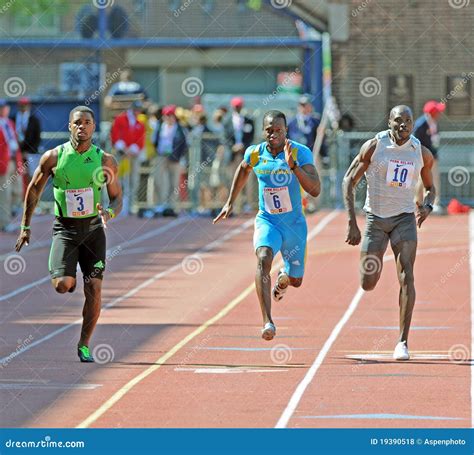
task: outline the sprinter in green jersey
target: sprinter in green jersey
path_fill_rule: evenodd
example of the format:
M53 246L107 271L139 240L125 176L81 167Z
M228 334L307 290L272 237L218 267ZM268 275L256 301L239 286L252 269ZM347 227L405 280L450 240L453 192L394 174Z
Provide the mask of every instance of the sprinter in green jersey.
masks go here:
M78 348L78 356L82 362L95 362L89 348L89 343L101 311L101 287L106 258L106 241L104 229L108 220L118 215L122 207L122 192L117 173L117 162L113 156L104 152L91 142L95 127L94 112L86 106L78 106L71 111L69 117L70 141L44 153L28 187L26 192L21 229L16 245L16 251L29 244L31 237L30 221L47 181L51 176L54 190L55 220L53 227L53 238L49 260L49 268L53 286L58 293L73 292L76 286L76 270L78 262L83 274L85 301L83 311L83 323ZM107 189L109 204L107 208L101 206L101 194L103 189Z

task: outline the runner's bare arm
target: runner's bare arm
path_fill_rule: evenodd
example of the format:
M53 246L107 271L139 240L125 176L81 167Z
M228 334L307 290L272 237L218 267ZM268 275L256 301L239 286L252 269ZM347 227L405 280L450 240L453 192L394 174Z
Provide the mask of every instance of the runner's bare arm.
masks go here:
M349 223L345 242L354 246L359 244L361 240L361 234L357 224L354 203L354 188L360 180L370 164L373 153L374 153L377 142L375 138L364 143L357 157L354 159L345 175L343 182L343 194L345 206L348 213Z
M122 209L122 190L119 179L118 174L118 164L115 157L108 153L104 153L103 158L103 162L104 174L107 180L107 190L110 202L109 203L109 208L113 209L114 216L118 216Z
M320 193L320 180L315 166L311 164L307 164L301 167L295 167L293 171L303 189L313 197L317 197Z
M424 194L423 203L421 206L417 201L417 223L419 228L421 225L431 212L431 208L428 207L433 205L435 198L436 190L433 183L432 167L433 165L434 159L430 150L422 145L423 167L420 173L424 188Z
M21 224L22 226L19 236L16 243L15 250L20 251L23 245L29 243L31 232L30 225L32 216L47 182L57 164L57 151L55 148L44 153L41 158L39 164L34 173L30 183L27 188L24 203L24 210ZM27 226L27 229L22 228Z
M348 213L350 222L355 222L356 219L354 205L354 188L358 183L364 174L370 164L372 156L374 152L377 141L376 139L371 139L363 144L359 153L351 164L344 177L343 182L343 193L345 206Z
M286 139L284 148L285 154L285 159L288 165L293 171L303 189L313 197L317 197L320 193L320 180L316 168L313 164L307 164L301 167L297 166L295 168L295 164L291 150L291 145L290 140Z
M228 199L226 203L217 217L213 221L213 225L222 219L227 218L230 214L232 210L232 206L235 200L242 189L245 185L253 168L243 159L235 173L231 187L230 193Z

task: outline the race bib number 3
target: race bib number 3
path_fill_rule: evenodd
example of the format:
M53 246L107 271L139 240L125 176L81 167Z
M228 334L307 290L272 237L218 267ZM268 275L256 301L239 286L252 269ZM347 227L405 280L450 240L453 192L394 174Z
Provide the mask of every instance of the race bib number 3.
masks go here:
M274 188L264 188L264 195L265 209L268 213L275 214L279 214L291 212L292 209L291 201L287 185L286 187Z
M386 179L387 185L392 187L403 188L410 188L412 184L415 168L414 163L410 161L396 160L390 160L388 164Z
M94 208L94 203L93 188L84 188L82 189L67 189L66 192L67 216L70 217L81 217L93 214Z

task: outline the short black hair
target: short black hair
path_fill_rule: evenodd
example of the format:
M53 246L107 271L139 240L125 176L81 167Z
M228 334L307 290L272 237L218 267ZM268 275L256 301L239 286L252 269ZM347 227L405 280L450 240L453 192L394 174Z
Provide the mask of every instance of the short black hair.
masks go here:
M287 126L287 122L285 114L283 112L276 110L270 110L265 113L263 119L263 127L265 123L265 120L268 118L276 119L279 118L284 120L285 126Z
M69 120L71 120L74 114L74 113L79 112L89 113L92 117L95 123L95 118L94 111L90 108L86 106L80 105L82 106L77 106L71 110L69 116Z

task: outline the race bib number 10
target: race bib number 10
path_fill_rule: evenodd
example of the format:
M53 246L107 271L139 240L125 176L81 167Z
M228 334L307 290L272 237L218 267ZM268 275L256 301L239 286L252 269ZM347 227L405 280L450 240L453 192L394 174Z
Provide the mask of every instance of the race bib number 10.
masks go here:
M387 185L394 187L401 188L410 188L412 184L415 168L414 163L410 161L396 160L390 160L388 164L386 179Z
M84 188L82 189L66 189L67 217L81 217L93 214L94 208L94 203L93 188Z
M287 185L286 187L274 188L264 188L264 195L265 209L268 213L275 214L279 214L291 212L292 209L291 201Z

